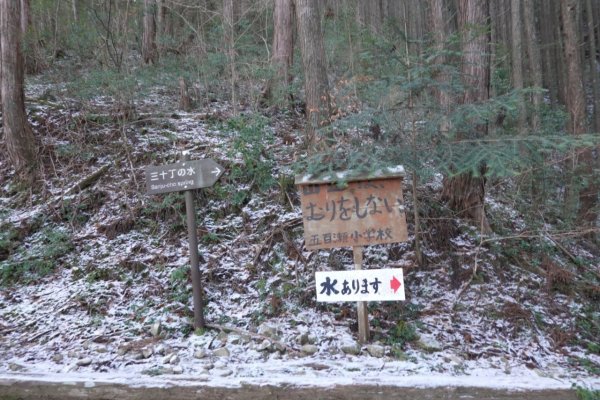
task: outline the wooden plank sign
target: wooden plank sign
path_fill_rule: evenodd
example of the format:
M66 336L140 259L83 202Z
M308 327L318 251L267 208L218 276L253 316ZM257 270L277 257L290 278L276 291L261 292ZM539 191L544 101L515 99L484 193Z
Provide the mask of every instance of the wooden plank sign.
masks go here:
M403 169L401 167L374 176L353 178L349 179L346 187L341 188L334 183L334 178L330 179L312 180L305 177L296 177L296 183L299 187L304 227L305 243L306 249L318 249L342 247L351 247L401 242L408 238L402 189Z
M201 159L197 160L183 161L178 163L156 166L148 166L145 170L148 194L155 194L179 191L183 191L213 186L223 172L224 168L211 159Z
M323 302L368 301L394 301L405 300L403 273L403 269L375 269L370 270L330 271L316 272L316 276L317 302Z

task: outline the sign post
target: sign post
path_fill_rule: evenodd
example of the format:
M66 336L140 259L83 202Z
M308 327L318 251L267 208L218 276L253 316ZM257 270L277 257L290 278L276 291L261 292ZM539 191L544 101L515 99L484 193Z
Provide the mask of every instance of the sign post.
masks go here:
M203 293L199 262L198 244L195 209L192 190L212 186L218 179L223 172L223 168L211 159L195 160L190 161L188 151L182 153L182 161L178 163L160 166L154 166L146 167L147 194L154 194L178 191L184 191L191 269L193 293L194 328L205 328Z
M368 245L394 243L404 241L408 238L402 189L404 167L398 166L383 170L371 175L353 176L347 173L340 173L320 179L314 179L309 176L296 176L295 184L299 186L304 228L305 245L306 249L319 249L343 247L352 247L355 273L362 272L363 247ZM368 313L366 301L358 300L357 307L359 334L359 341L365 344L369 339ZM387 283L396 288L395 292L402 286L402 296L394 296L388 300L404 300L403 281L395 279ZM351 301L346 297L329 297L337 300L319 299L319 284L317 284L317 301ZM347 286L348 280L344 278L342 291L347 293L353 290ZM337 185L337 181L346 181L347 185L343 188ZM359 289L360 282L355 284L360 292L367 292L369 288ZM327 287L333 285L333 281L323 283ZM401 269L398 276L402 277Z

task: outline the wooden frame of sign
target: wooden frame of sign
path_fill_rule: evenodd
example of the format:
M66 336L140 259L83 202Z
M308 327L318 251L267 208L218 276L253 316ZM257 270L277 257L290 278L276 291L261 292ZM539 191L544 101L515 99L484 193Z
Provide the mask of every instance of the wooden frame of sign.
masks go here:
M294 183L299 187L304 229L305 247L310 250L345 247L353 247L355 269L362 269L363 246L369 245L393 243L406 241L408 237L402 188L405 173L402 165L377 171L371 174L353 174L349 171L323 177L297 176ZM358 302L359 340L364 343L369 340L368 317L365 302Z

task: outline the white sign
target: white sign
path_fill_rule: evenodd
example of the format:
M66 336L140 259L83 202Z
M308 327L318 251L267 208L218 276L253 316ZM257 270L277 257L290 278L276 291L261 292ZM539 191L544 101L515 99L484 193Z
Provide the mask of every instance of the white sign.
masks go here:
M316 272L317 302L323 302L366 301L392 301L405 300L403 273L403 269L379 269L377 270L358 270L338 271Z

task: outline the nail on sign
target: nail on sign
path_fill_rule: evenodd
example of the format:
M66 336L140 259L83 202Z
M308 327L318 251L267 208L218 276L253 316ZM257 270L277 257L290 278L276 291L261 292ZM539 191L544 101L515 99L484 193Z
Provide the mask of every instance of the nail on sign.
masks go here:
M196 189L213 186L224 171L223 167L218 164L212 159L203 159L201 160L194 160L159 166L152 166L146 167L145 171L148 194L155 194Z
M317 302L368 301L392 301L405 300L403 273L402 269L395 268L391 269L362 270L342 271L330 271L316 272Z

